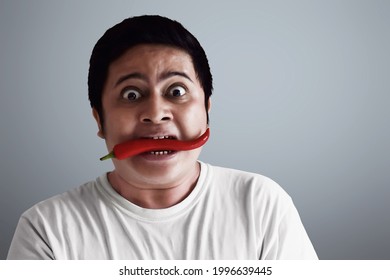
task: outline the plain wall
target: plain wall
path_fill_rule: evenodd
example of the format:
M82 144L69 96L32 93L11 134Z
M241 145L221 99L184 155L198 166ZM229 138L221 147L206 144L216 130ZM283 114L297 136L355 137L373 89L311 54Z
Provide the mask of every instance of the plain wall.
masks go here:
M0 176L1 180L0 215L0 258L5 258L19 217L28 208L40 201L89 181L112 169L112 164L98 160L106 151L104 141L96 136L97 128L92 116L87 97L87 77L89 56L95 43L105 30L126 17L145 14L159 14L178 20L200 40L208 55L215 81L211 115L211 139L202 152L201 160L213 164L260 173L274 179L291 195L320 258L325 259L390 259L390 169L390 109L390 1L371 0L293 1L144 1L30 1L0 0Z

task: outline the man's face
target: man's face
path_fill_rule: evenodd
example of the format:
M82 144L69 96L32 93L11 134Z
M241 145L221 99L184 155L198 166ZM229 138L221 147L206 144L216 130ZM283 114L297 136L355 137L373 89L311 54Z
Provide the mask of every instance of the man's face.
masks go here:
M104 128L100 127L100 121L95 111L94 113L99 125L99 135L105 139L108 150L111 151L116 144L132 139L169 136L182 140L190 140L198 137L207 129L207 116L204 104L205 100L204 92L197 78L191 58L186 52L172 47L160 45L140 45L130 49L110 65L107 78L102 97L104 120ZM183 151L166 154L142 154L123 160L113 160L115 167L114 172L128 183L147 186L156 185L171 185L178 182L190 172L196 170L198 158L201 148L190 151Z

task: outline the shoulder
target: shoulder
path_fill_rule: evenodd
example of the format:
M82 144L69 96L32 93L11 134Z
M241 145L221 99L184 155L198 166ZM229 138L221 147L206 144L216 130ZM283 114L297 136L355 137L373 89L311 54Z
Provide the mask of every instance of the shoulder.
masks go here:
M276 182L270 178L260 174L234 169L208 165L210 177L209 184L209 191L214 194L214 197L222 200L232 205L236 204L250 212L255 216L263 220L270 220L266 217L271 217L280 219L289 212L294 210L295 206L289 194Z
M83 184L80 186L58 195L51 197L36 204L27 210L23 213L22 217L27 218L31 220L42 219L49 219L59 215L63 216L70 212L79 211L83 209L88 212L87 208L93 207L100 198L99 190L98 189L99 185L96 179Z
M68 191L62 194L57 195L38 203L23 213L19 220L10 248L8 256L9 259L48 259L61 258L64 249L63 244L74 242L80 236L82 228L87 229L92 229L93 220L91 219L97 211L97 207L101 207L102 197L99 190L99 177L97 181L91 181Z
M216 166L208 165L213 183L219 185L226 190L228 188L241 192L249 193L255 196L271 199L291 200L290 196L286 192L279 184L272 179L264 175L235 169Z

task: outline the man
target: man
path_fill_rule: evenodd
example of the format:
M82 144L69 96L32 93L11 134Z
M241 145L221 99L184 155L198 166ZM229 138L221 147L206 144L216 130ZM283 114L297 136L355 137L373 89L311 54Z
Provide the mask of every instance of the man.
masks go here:
M40 203L25 212L20 220L8 255L8 259L316 259L317 257L290 197L273 181L263 176L225 168L215 167L199 161L200 147L184 150L176 148L207 133L212 89L212 78L206 55L196 38L177 22L158 16L141 16L127 19L107 31L97 43L91 56L89 75L89 96L98 128L98 135L105 140L108 150L114 150L114 170L80 187ZM135 140L144 143L175 143L167 148L155 148L121 159L115 145Z

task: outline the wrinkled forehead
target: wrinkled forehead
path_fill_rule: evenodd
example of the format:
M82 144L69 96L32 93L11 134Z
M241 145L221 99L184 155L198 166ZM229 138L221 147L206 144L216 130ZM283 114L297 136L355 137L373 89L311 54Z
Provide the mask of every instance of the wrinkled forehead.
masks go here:
M180 49L171 46L150 44L144 44L142 45L138 45L127 50L118 58L109 65L108 74L108 81L111 78L116 78L133 73L138 73L152 79L156 79L167 72L179 72L184 73L192 79L197 80L197 76L195 72L192 60L188 53Z

